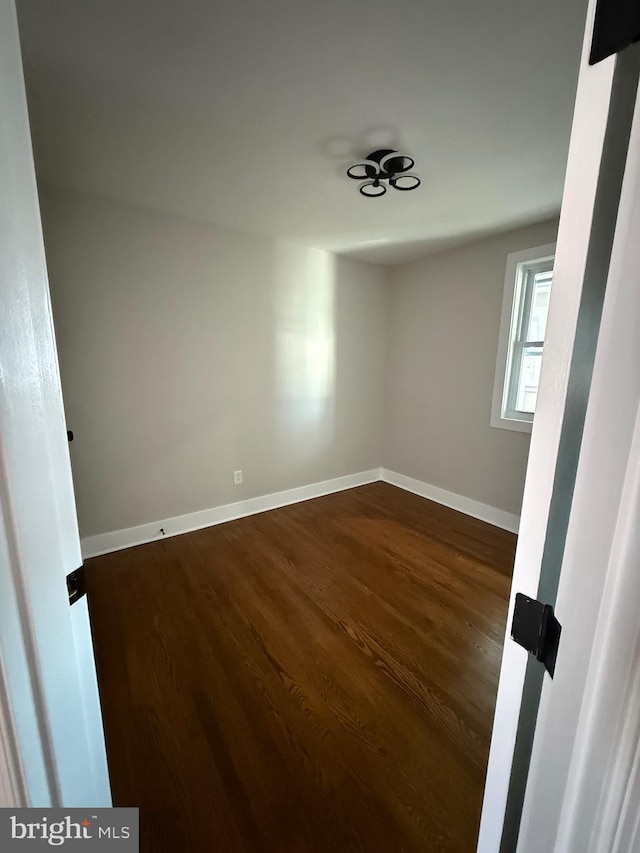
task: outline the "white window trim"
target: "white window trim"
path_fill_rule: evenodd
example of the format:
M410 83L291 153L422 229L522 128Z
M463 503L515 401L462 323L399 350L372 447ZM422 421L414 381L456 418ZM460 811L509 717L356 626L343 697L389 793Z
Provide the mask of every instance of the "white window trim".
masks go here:
M496 364L492 402L490 425L494 427L516 431L530 433L532 429L533 417L529 419L518 419L503 416L503 402L505 391L505 382L509 355L512 318L517 291L517 269L519 264L526 262L553 260L557 244L553 243L509 254L507 258Z

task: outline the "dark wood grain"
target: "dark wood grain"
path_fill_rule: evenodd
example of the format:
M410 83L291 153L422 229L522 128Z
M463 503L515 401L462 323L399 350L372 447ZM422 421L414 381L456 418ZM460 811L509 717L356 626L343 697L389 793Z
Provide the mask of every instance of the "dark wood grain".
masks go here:
M90 560L87 564L87 581L114 803L141 807L142 850L155 853L193 851L301 853L339 851L474 851L476 840L504 630L515 536L383 483L378 483Z

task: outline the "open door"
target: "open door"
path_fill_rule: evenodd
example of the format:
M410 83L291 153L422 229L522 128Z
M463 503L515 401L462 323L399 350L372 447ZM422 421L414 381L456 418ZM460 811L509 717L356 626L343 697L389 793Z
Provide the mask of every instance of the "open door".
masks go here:
M1 806L107 806L111 803L86 598L70 606L65 577L82 564L47 279L14 1L0 2L0 269L0 505L0 780Z
M626 165L583 438L556 607L564 631L555 678L544 682L534 741L518 846L523 853L541 850L568 853L629 853L640 849L640 570L640 101L638 97Z
M629 850L633 847L596 846L583 827L601 831L593 822L598 808L605 809L602 783L607 771L606 751L597 759L594 741L581 743L575 731L591 731L593 709L611 708L611 697L602 705L606 670L617 675L615 698L620 703L632 688L633 654L638 655L638 632L626 631L631 651L621 659L605 657L622 643L612 626L625 624L623 612L601 611L603 591L611 584L611 609L621 576L611 561L617 548L624 567L639 556L628 530L629 514L638 503L632 476L639 463L634 439L639 402L640 318L637 245L640 231L638 168L640 153L637 99L640 47L636 45L589 65L597 2L589 4L560 222L544 364L533 431L478 847L480 853L546 853ZM554 679L510 637L516 593L553 605L562 630ZM619 733L640 721L619 718L607 746L630 774L631 758L617 754ZM609 830L622 813L627 786L613 770L618 791L608 807ZM634 586L626 585L627 600L633 600Z

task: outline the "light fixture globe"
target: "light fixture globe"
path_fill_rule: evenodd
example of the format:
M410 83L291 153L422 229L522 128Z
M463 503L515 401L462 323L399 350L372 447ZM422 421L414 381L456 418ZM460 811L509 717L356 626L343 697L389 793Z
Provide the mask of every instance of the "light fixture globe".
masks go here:
M371 179L360 184L359 189L360 193L366 197L380 197L385 194L387 190L386 186L377 179Z
M372 198L381 197L386 194L387 186L403 191L410 191L420 186L421 182L415 174L409 174L409 170L415 165L414 159L393 149L380 149L371 153L365 158L349 167L347 171L347 176L355 180L361 181L359 191L363 196Z

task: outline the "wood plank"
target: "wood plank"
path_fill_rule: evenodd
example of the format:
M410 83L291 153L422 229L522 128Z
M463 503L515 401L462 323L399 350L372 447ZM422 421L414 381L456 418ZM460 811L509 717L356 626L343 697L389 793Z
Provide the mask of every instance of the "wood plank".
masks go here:
M140 806L143 851L293 851L474 851L477 834L515 544L514 535L383 483L377 483L87 561L87 584L115 805Z

